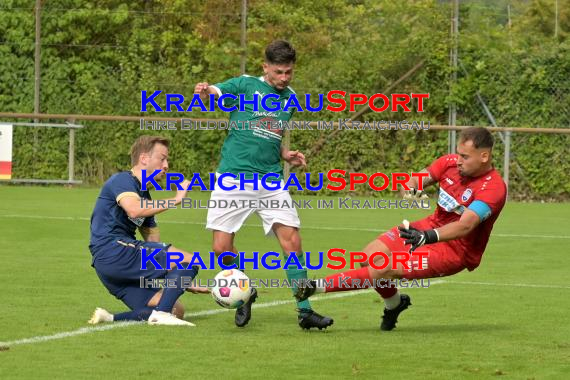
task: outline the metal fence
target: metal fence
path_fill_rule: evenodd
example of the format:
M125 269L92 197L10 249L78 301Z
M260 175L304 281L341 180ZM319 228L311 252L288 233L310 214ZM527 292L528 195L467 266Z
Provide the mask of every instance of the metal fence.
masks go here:
M496 165L503 174L504 180L508 186L513 175L510 171L514 171L514 179L523 183L529 181L524 171L514 158L512 152L526 147L516 145L513 141L522 140L524 144L529 139L539 137L546 141L560 139L570 141L570 129L550 128L522 128L485 126L499 137L503 145L496 152ZM132 116L88 115L65 115L0 113L0 118L24 119L75 120L82 120L91 123L104 122L106 126L119 123L130 126L131 132L139 130L141 118ZM10 182L81 184L81 181L75 180L75 130L85 126L72 123L61 124L41 123L17 123L10 123L17 126L46 127L64 128L69 129L68 139L69 143L68 154L68 180L31 178L27 179L17 178ZM463 126L430 125L429 130L422 131L422 133L439 134L451 131L457 131L467 127ZM333 129L325 131L315 131L329 137L339 133L350 133L354 131L339 129L339 122L332 122ZM309 153L310 160L328 149L336 149L336 145L328 146L326 142L320 148ZM148 117L144 120L169 121L180 122L180 118L158 117ZM358 131L364 134L369 133L378 136L384 132L378 131ZM205 123L209 121L217 123L225 119L200 119ZM204 131L196 130L189 132L180 132L188 134L204 134ZM28 150L28 155L32 157L42 155ZM401 130L400 134L413 134L418 132ZM316 129L318 126L316 121L307 124ZM59 144L65 137L61 135L55 141ZM553 157L553 159L566 159L563 157ZM353 127L351 122L347 122L348 126ZM306 134L312 131L301 131ZM49 138L54 140L54 135ZM422 169L416 166L416 170ZM215 133L222 133L220 130Z
M32 133L32 145L30 161L37 160L44 160L47 158L45 154L38 151L38 134L41 134L42 130L46 128L55 128L64 130L68 130L67 172L67 179L61 179L65 174L58 175L59 178L51 178L48 174L47 178L37 178L33 175L29 178L13 178L9 180L1 180L0 182L19 183L54 184L58 184L77 185L83 182L75 179L75 136L76 130L83 128L83 125L74 124L69 122L64 124L35 122L31 123L21 122L9 122L9 124L15 127L31 127L35 130ZM23 154L17 154L16 163L23 158ZM16 149L18 151L23 148L17 144ZM47 152L48 156L51 153Z

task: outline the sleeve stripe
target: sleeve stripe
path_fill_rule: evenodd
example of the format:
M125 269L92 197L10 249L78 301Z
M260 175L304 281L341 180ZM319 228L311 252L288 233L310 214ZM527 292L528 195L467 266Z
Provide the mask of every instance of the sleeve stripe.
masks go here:
M140 197L137 193L133 192L123 192L116 197L116 199L117 205L123 198L130 197L134 197L138 199L140 199Z
M222 96L222 92L221 91L218 87L214 85L210 85L209 87L213 88L216 92L219 98L220 97Z

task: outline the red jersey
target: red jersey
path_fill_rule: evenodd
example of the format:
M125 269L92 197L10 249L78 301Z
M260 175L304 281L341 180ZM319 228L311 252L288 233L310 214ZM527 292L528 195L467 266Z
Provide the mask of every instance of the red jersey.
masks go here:
M497 170L493 169L478 177L471 177L461 176L457 164L458 155L452 154L443 156L436 160L427 168L432 179L438 182L440 187L437 208L435 213L426 218L413 223L412 226L419 229L428 229L437 228L455 221L459 220L466 207L476 212L482 221L471 233L462 238L446 242L459 254L463 257L464 264L471 272L479 265L494 223L498 217L506 201L507 191L505 184Z

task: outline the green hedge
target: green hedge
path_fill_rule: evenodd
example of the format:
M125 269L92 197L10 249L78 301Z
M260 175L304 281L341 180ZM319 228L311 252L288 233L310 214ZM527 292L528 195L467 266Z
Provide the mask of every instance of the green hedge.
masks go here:
M288 1L255 0L249 3L247 73L259 76L264 46L274 38L289 38L298 50L298 59L293 86L299 95L322 93L335 89L368 94L379 92L423 59L423 68L391 92L430 92L425 113L366 113L365 120L428 120L435 124L447 124L449 103L457 103L459 125L490 125L475 96L479 92L501 127L568 127L570 111L570 53L567 39L568 19L560 19L561 32L556 40L544 27L538 9L546 5L541 2L513 2L512 29L507 28L506 1L462 4L459 55L466 72L458 72L458 81L451 86L449 58L449 4L433 0L397 2L372 0ZM42 15L42 72L41 113L140 115L140 90L160 91L190 95L196 82L204 81L214 83L239 74L239 2L227 0L190 2L174 0L125 2L112 0L85 3L79 0L54 0L45 3ZM419 170L447 151L447 132L379 131L343 131L331 137L327 131L292 131L292 148L310 151L323 136L327 143L308 159L311 173L336 168L363 172ZM28 1L8 0L0 11L0 109L5 112L31 112L33 108L34 13ZM521 197L566 198L570 195L570 183L565 175L570 169L568 136L514 134L512 147L515 164L512 170L510 194ZM139 133L138 123L104 122L82 122L87 127L76 134L76 176L89 184L99 184L113 172L129 167L128 148ZM14 178L67 178L68 131L17 127L14 138ZM160 132L173 139L171 171L208 173L215 170L225 133L218 131ZM349 113L299 113L295 119L328 120L350 117ZM156 116L225 118L225 114L187 114L165 113ZM501 169L503 148L497 135L497 165Z

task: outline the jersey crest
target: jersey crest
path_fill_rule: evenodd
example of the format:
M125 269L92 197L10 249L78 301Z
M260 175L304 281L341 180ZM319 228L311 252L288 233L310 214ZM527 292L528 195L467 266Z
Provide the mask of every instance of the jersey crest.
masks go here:
M463 202L467 202L471 196L472 194L472 190L469 188L467 188L463 193L461 198Z

